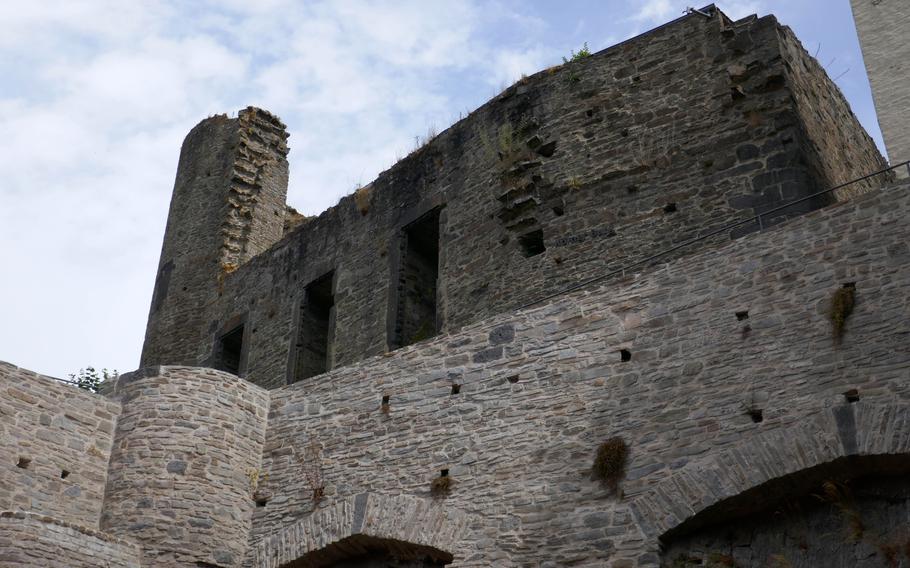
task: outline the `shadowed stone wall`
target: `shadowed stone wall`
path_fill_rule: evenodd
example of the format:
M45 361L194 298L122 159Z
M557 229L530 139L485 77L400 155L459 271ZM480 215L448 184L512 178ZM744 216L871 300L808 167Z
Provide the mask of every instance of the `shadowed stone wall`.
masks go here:
M115 423L120 412L120 404L55 380L0 361L0 453L2 460L0 467L0 511L28 511L94 529L98 527Z
M272 550L294 550L301 535L325 544L351 533L314 521L309 534L300 523L327 510L360 494L411 495L438 509L443 518L466 518L467 528L449 549L458 566L525 565L655 566L659 563L658 538L706 507L769 480L850 455L905 455L908 451L910 336L910 228L902 220L910 205L910 187L904 185L871 193L657 269L557 299L548 305L490 319L445 336L271 392L270 419L262 463L271 500L254 511L253 539L256 558L272 559ZM598 443L619 435L630 445L630 457L620 497L590 478L590 470ZM828 312L833 294L846 283L856 284L856 304L841 342L836 345ZM432 497L429 485L446 468L454 484L448 497ZM299 457L310 443L322 447L321 457L303 466ZM325 497L315 504L311 474L316 461ZM859 401L851 403L843 394L855 389ZM619 350L627 349L632 357L624 362Z

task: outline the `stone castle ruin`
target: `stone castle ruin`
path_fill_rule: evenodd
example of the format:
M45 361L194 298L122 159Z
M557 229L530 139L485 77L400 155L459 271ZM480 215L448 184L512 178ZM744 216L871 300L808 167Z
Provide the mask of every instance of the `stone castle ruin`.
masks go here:
M6 462L0 475L0 566L213 567L652 566L906 566L910 559L910 231L908 182L898 182L825 71L772 15L733 21L711 5L616 46L523 79L318 217L304 219L286 205L288 134L278 117L256 108L203 120L183 143L139 369L105 385L103 396L87 393L12 365L0 364L0 432Z

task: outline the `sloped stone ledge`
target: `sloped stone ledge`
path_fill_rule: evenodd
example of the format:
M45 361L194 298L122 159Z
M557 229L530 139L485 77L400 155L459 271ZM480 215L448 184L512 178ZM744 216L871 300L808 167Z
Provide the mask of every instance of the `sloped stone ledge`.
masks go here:
M388 496L371 493L362 493L322 509L273 535L260 541L252 547L246 565L256 568L276 568L351 537L359 535L411 544L432 549L448 555L457 548L468 525L468 517L464 512L446 507L443 500L427 499L404 495Z
M77 568L103 566L114 568L139 568L139 549L135 544L100 531L52 517L21 511L2 511L0 515L0 567L38 568L57 567Z

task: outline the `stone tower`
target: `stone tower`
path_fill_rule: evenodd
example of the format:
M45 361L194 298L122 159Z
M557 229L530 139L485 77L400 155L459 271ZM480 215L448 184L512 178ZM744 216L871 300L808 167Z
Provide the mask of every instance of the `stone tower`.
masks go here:
M265 111L250 107L239 112L237 119L219 115L203 120L187 136L182 146L150 311L141 360L141 366L164 364L195 364L199 361L202 336L218 330L207 330L206 307L220 291L223 278L252 257L265 250L282 236L288 176L286 129L278 118ZM238 370L241 360L226 362L227 367ZM207 357L220 357L217 352Z
M907 88L910 69L910 44L907 40L910 27L910 4L904 0L850 0L861 45L864 60L872 90L879 123L891 164L910 160L910 92Z

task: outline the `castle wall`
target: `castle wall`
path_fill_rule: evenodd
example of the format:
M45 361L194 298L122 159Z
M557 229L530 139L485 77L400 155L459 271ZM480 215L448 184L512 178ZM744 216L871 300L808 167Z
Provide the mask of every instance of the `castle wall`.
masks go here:
M295 319L306 285L335 270L334 366L344 366L394 348L400 275L407 268L401 257L405 226L440 206L438 320L447 332L538 299L550 293L827 186L877 170L885 164L846 106L836 88L790 34L772 16L733 23L718 13L710 18L695 13L595 55L525 78L358 191L224 278L223 290L209 289L208 334L192 345L194 365L211 361L214 337L230 321L246 317L248 336L243 376L269 389L286 384L297 332ZM753 223L699 244L710 248L758 228ZM828 203L817 200L764 220L769 223Z
M906 78L910 70L910 45L906 40L907 29L910 25L910 5L900 0L851 0L851 5L860 41L864 61L872 91L879 123L890 160L894 164L910 160L910 115L907 110L910 106L910 93L906 87Z
M138 543L142 550L143 567L193 565L197 562L224 567L237 566L245 552L253 501L254 480L258 475L268 404L268 394L258 387L229 374L212 370L161 366L120 376L111 395L123 402L124 407L115 436L106 491L102 529L116 536Z
M0 362L0 452L4 457L0 472L0 511L27 511L90 528L98 529L108 465L115 424L120 413L120 405L104 398L4 362Z
M2 512L0 516L0 566L12 568L96 568L100 566L107 568L139 568L138 548L134 545L95 531L31 513L17 512Z
M428 508L466 516L464 533L448 548L458 566L527 565L657 566L658 536L722 495L849 454L907 452L910 349L910 225L902 221L910 205L910 185L871 193L659 268L559 298L545 306L498 316L447 335L271 392L270 418L262 465L272 497L253 517L253 542L262 566L276 566L316 543L332 543L334 532L304 532L305 520L314 511L313 482L323 485L325 497L314 508L322 512L362 495L405 495L425 500ZM615 435L627 441L631 453L619 496L590 477L597 445ZM854 283L856 304L840 342L834 338L828 309L837 290ZM448 498L431 497L431 482L445 468L454 483ZM431 534L445 525L424 526L419 534ZM858 402L850 402L843 395L854 388ZM306 449L314 444L321 447L321 458Z
M287 135L281 122L267 112L250 108L243 110L234 120L221 115L205 119L187 135L182 147L143 348L141 366L161 364L198 364L197 354L205 343L205 353L211 354L215 330L210 327L207 307L221 291L224 277L253 256L262 252L279 239L283 232L287 183Z
M793 100L800 132L800 151L784 151L775 158L789 165L808 164L822 190L849 182L861 176L887 167L874 142L866 131L862 128L842 93L815 58L810 56L790 28L782 25L779 29L786 84ZM847 186L836 191L836 197L841 200L860 194L888 179L894 179L890 174ZM799 188L792 181L766 180L771 183L778 181L783 199L788 200L799 195ZM765 78L765 88L774 83L772 78Z

